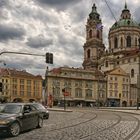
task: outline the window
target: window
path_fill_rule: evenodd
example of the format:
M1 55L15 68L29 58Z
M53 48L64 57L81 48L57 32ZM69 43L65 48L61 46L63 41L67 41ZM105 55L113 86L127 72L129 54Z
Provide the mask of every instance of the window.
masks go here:
M92 90L88 89L86 91L86 97L92 97Z
M82 97L82 89L78 88L76 88L75 91L75 97Z
M106 61L105 66L108 67L108 61Z
M118 83L114 83L114 88L117 89L118 89Z
M115 37L114 44L114 48L118 48L118 41L117 37Z
M134 77L134 69L131 69L131 77Z
M138 59L134 58L134 62L136 62L136 60Z
M113 84L111 82L110 84L110 89L114 88L113 87Z
M135 38L135 44L137 47L137 38Z
M89 33L89 38L92 38L92 30L90 30Z
M140 49L140 38L138 39L139 45L138 43Z
M24 79L20 79L20 84L23 85L24 85Z
M121 49L123 46L123 38L121 36Z
M97 31L97 38L101 37L100 36L100 33L98 29Z
M110 96L112 96L112 91L110 91Z
M87 58L90 58L90 49L88 49L87 54Z
M131 47L131 37L129 36L127 36L126 42L127 46L125 47Z

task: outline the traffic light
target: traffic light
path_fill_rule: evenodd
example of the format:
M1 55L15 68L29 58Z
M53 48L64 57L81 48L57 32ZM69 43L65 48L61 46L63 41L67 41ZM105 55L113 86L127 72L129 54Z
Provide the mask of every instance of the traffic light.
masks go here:
M46 63L48 63L53 64L53 54L52 53L48 53L47 51L46 56Z
M46 63L49 63L49 53L46 53Z
M50 53L50 64L53 64L53 55L54 54Z
M0 82L0 92L2 92L3 86L2 82Z

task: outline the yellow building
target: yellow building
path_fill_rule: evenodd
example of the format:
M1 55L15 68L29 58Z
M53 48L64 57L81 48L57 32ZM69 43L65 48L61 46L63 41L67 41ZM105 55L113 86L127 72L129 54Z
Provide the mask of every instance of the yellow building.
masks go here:
M1 101L10 102L24 102L41 101L42 99L42 77L38 75L39 76L35 76L25 71L22 71L14 69L10 69L6 68L7 69L1 68L0 69L0 78L2 82L3 88L2 87L2 92L0 94L0 99Z
M109 71L105 74L107 74L107 98L108 106L129 106L130 104L130 78L129 74L128 74L121 68L119 67L114 69L110 71Z
M100 72L95 71L91 70L85 70L81 68L73 68L65 67L61 67L59 68L55 68L50 71L48 71L47 78L47 87L48 101L48 105L52 106L52 104L55 105L60 105L60 106L64 104L64 95L63 93L65 93L68 95L65 97L66 99L68 107L69 106L94 106L98 104L96 103L100 103L100 105L104 105L106 101L106 80L104 79L104 75ZM100 79L98 78L99 76L97 75L100 75ZM65 90L65 92L61 92L63 91L61 90Z

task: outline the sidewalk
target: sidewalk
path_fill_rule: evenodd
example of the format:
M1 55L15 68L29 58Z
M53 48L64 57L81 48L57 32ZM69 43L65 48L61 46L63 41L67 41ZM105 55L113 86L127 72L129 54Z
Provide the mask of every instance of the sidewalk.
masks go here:
M50 111L54 111L67 112L71 112L73 111L67 108L66 109L62 108L53 107L51 108L46 108Z
M117 108L113 107L107 107L109 108L105 107L101 107L103 108L99 108L99 110L107 111L120 112L130 113L133 114L140 115L140 107L138 111L136 107L117 107L119 108L115 107Z

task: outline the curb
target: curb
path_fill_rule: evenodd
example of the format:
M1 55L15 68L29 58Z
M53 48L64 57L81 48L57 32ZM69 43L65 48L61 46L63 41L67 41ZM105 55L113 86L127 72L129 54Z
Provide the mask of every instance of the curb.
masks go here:
M139 113L137 112L130 112L134 110L129 111L125 110L119 110L115 109L117 110L107 109L99 109L99 111L103 111L114 112L119 112L131 114L140 115L140 111Z

